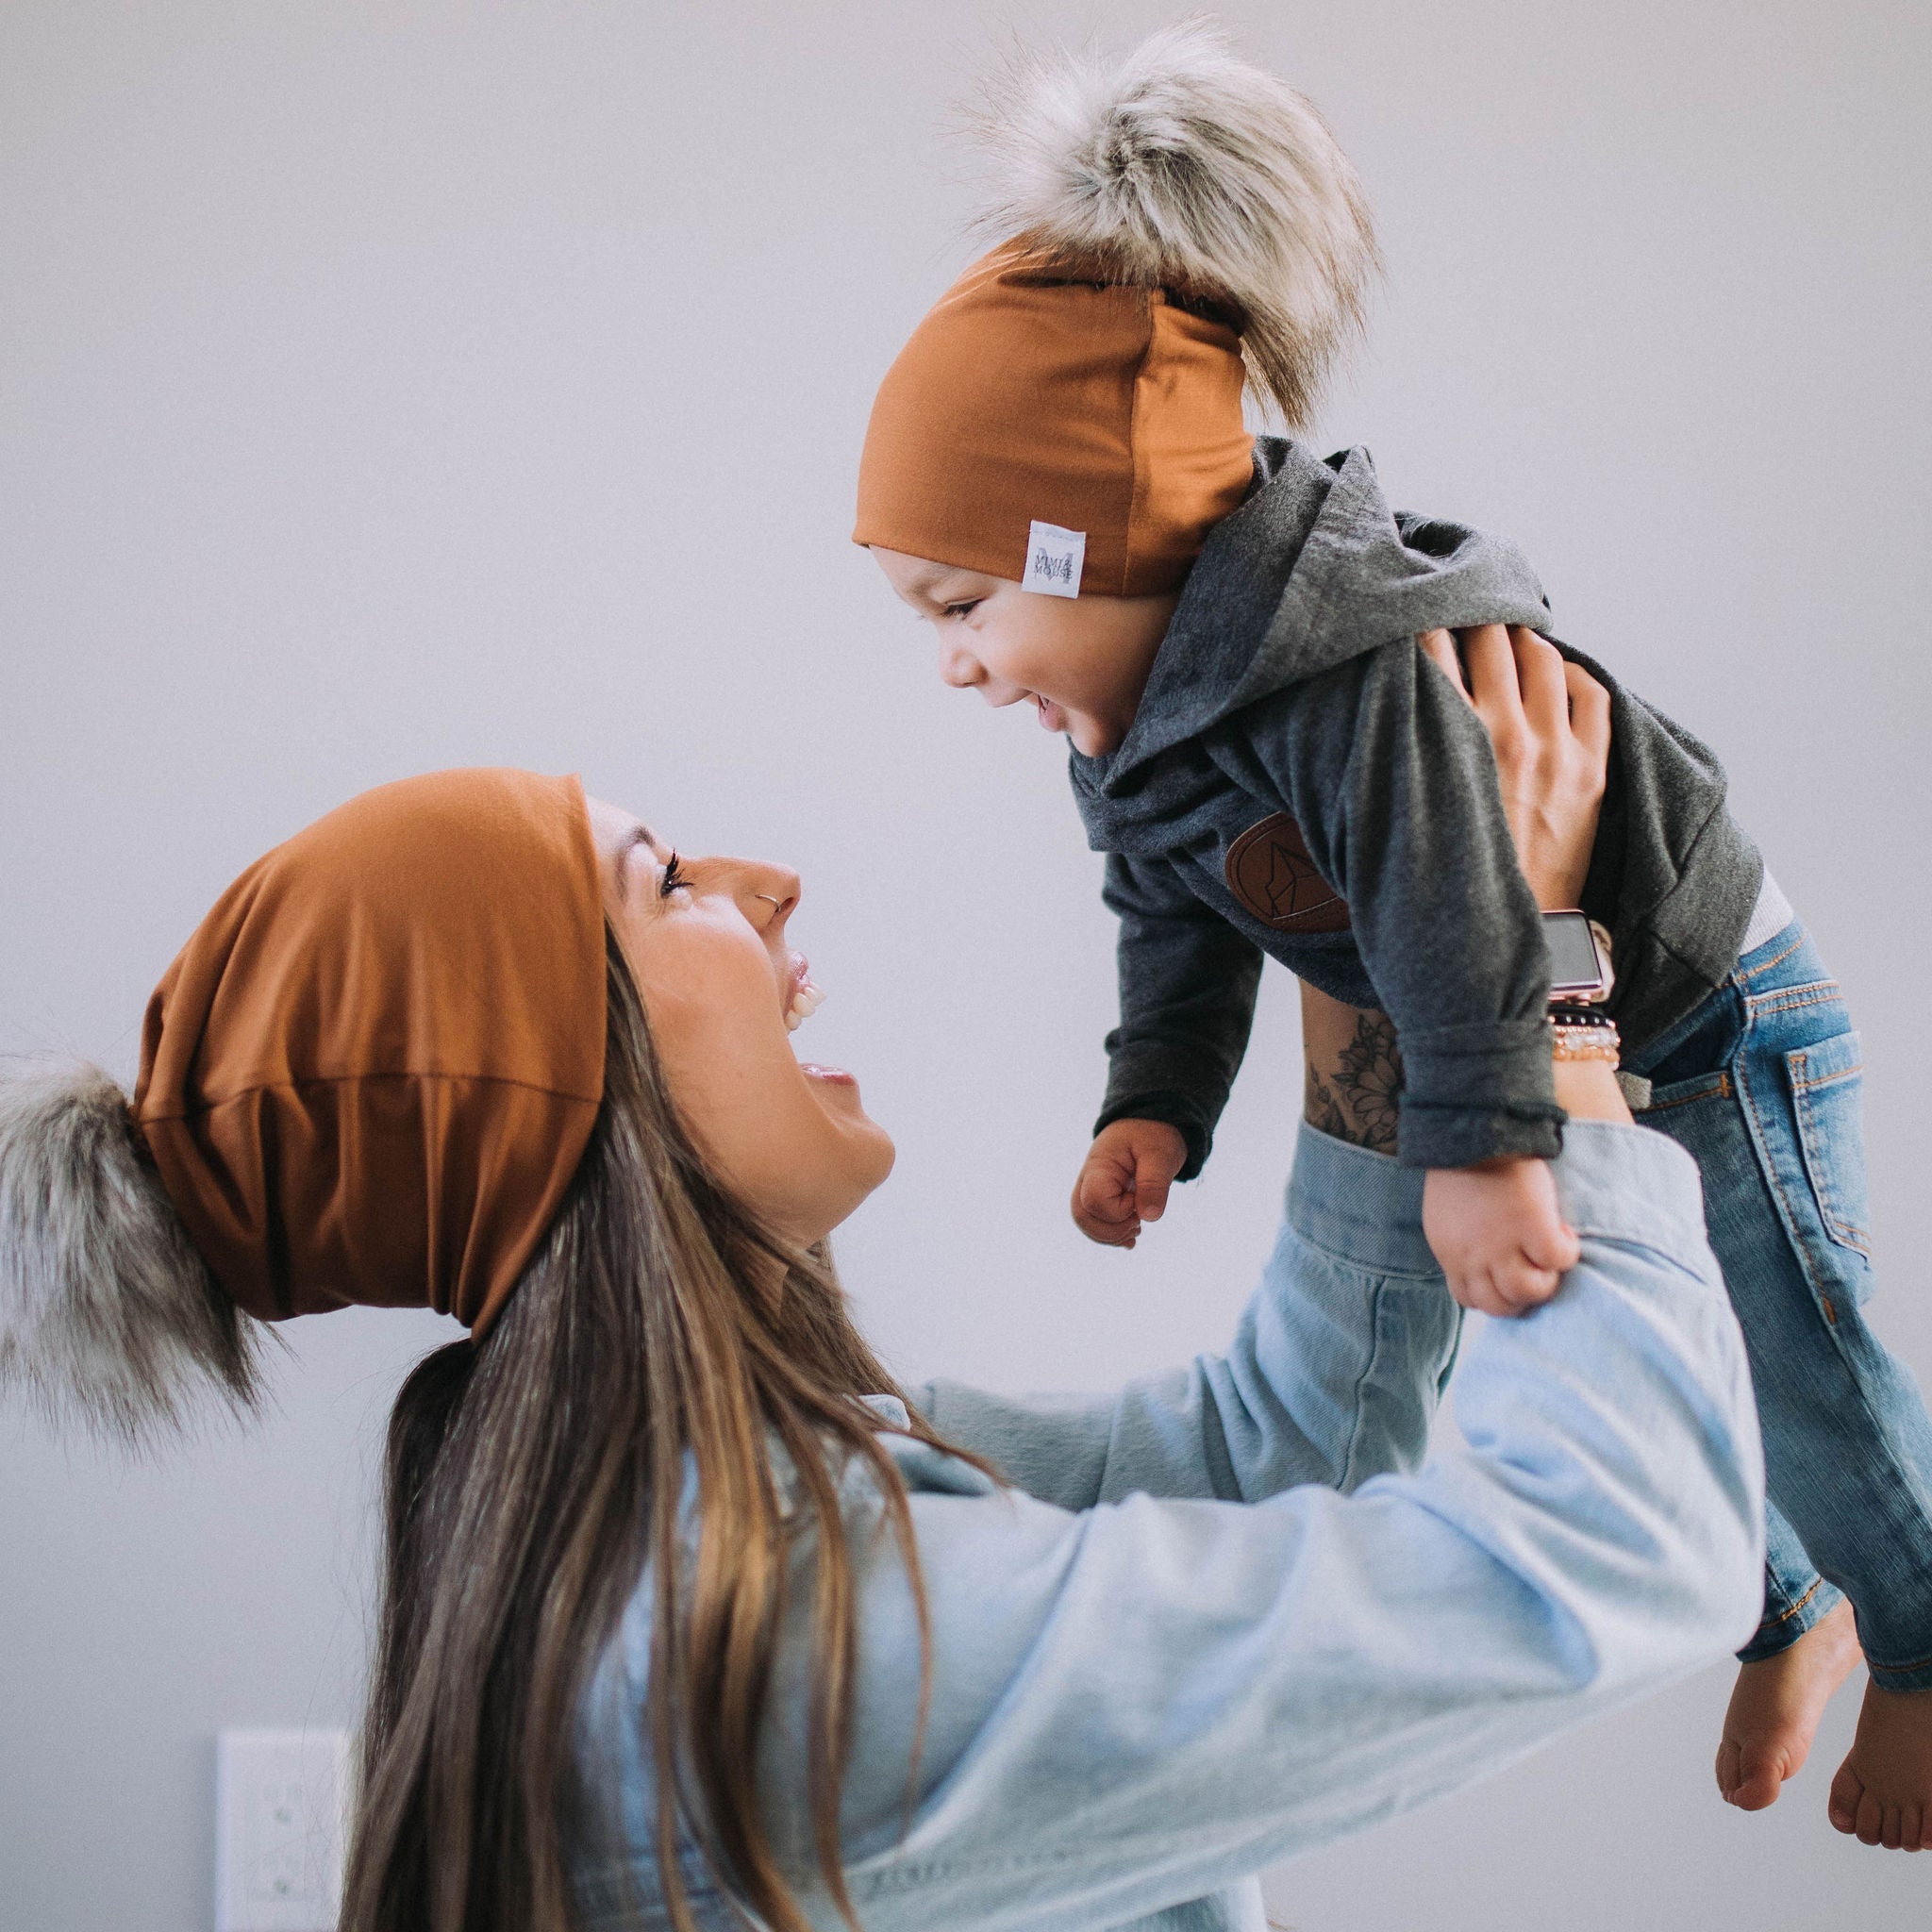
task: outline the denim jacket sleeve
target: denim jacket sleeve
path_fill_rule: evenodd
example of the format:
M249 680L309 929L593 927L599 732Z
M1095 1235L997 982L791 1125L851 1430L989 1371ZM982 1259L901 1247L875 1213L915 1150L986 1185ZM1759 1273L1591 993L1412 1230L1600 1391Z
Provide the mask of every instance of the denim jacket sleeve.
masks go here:
M921 1686L918 1625L908 1583L862 1482L851 1488L843 1526L859 1558L859 1660L843 1823L849 1889L868 1932L933 1926L1093 1927L1161 1910L1411 1807L1514 1758L1567 1727L1713 1660L1745 1639L1758 1612L1763 1474L1741 1341L1704 1237L1694 1165L1660 1135L1591 1123L1576 1128L1556 1173L1584 1255L1554 1302L1524 1320L1487 1324L1466 1355L1457 1391L1464 1445L1439 1448L1416 1474L1377 1476L1349 1496L1306 1485L1250 1503L1162 1499L1142 1492L1075 1512L991 1487L975 1470L900 1438L932 1624L930 1715L913 1791L907 1787ZM779 1637L779 1680L758 1773L775 1833L808 1885L803 1714L810 1700L809 1588L797 1588ZM808 1893L816 1922L837 1923L827 1902Z
M986 1457L1010 1481L1039 1499L1076 1511L1135 1493L1252 1502L1305 1482L1346 1491L1374 1474L1416 1466L1424 1452L1441 1382L1454 1355L1460 1320L1419 1226L1423 1175L1303 1125L1284 1220L1274 1251L1224 1355L1202 1354L1187 1366L1136 1379L1113 1393L999 1396L942 1379L908 1392L915 1407L945 1440Z
M1105 1040L1109 1067L1108 1088L1094 1133L1115 1120L1132 1117L1162 1120L1174 1125L1185 1137L1189 1153L1177 1179L1192 1179L1210 1151L1213 1131L1247 1047L1263 958L1258 949L1187 889L1166 859L1108 853L1102 898L1118 918L1119 1024Z
M1317 870L1348 902L1356 942L1382 1007L1396 1024L1406 1071L1398 1154L1406 1166L1455 1169L1502 1155L1554 1156L1564 1114L1554 1100L1545 1029L1549 968L1537 907L1521 872L1499 796L1491 742L1475 713L1410 640L1356 657L1242 714L1241 740L1298 824Z

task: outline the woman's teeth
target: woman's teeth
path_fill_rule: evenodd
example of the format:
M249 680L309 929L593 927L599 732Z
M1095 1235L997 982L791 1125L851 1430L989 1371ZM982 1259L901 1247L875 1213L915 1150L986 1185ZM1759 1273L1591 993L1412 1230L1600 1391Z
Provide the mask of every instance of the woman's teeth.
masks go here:
M808 978L800 980L794 991L791 1004L785 1014L785 1024L788 1031L794 1031L818 1009L824 997L823 991Z

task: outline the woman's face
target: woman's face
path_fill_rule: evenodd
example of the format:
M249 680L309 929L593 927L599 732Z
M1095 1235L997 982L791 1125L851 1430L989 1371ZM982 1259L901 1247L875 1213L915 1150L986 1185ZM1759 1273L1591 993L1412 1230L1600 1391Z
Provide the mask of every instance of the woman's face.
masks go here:
M684 858L622 808L592 799L589 815L601 863L606 912L632 969L671 1097L691 1134L715 1173L774 1234L805 1247L824 1237L886 1178L895 1156L891 1139L863 1111L856 1079L844 1071L800 1061L791 1051L789 1024L808 1017L816 1001L804 957L788 946L787 923L799 899L800 881L789 869L733 858Z

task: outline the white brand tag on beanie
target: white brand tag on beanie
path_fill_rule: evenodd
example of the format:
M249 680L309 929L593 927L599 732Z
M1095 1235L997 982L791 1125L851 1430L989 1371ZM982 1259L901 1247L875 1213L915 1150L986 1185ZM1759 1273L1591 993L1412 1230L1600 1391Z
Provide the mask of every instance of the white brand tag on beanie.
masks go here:
M1026 566L1022 581L1023 591L1072 598L1078 597L1084 560L1085 534L1035 520L1030 524Z

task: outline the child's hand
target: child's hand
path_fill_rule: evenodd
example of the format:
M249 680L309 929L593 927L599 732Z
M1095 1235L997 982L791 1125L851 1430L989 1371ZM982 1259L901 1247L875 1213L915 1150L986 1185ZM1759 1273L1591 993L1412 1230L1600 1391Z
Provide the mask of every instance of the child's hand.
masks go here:
M1424 1185L1423 1228L1457 1304L1491 1315L1517 1316L1553 1297L1562 1274L1580 1259L1580 1243L1560 1216L1554 1176L1546 1160L1510 1157L1476 1168L1429 1171Z
M1164 1122L1123 1118L1110 1123L1094 1140L1073 1191L1071 1211L1077 1225L1092 1241L1132 1248L1144 1222L1160 1219L1173 1179L1186 1162L1186 1141L1178 1130Z

